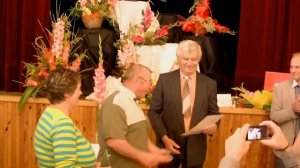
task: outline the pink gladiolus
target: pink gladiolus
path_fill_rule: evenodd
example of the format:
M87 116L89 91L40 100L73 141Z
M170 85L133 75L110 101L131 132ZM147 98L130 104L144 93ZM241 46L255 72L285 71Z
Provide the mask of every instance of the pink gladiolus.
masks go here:
M53 32L53 39L52 52L55 57L59 57L62 53L63 48L62 44L63 46L64 31L65 25L64 21L63 21L59 19L59 20L55 25Z
M95 74L93 78L94 78L95 84L94 90L94 94L99 105L103 102L105 94L105 78L106 80L104 72L103 65L102 66L103 62L101 60L99 64L98 63L98 67L99 68L95 69Z
M87 3L87 0L79 0L80 4L81 7L85 7Z

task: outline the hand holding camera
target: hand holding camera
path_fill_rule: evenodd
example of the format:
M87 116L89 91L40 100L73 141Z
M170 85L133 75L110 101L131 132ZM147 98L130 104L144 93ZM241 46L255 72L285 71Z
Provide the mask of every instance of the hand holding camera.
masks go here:
M286 150L289 146L289 144L282 132L281 130L274 122L270 121L264 121L258 125L250 126L247 124L243 125L243 127L236 130L235 133L228 138L225 143L225 156L233 158L237 160L240 160L248 150L252 140L259 140L259 142L276 150L281 151Z
M264 121L259 125L262 125L267 126L268 130L268 134L269 138L267 139L261 140L260 142L264 145L271 147L276 150L281 151L282 151L288 148L289 147L289 143L286 139L284 135L279 126L277 126L274 122L270 121Z

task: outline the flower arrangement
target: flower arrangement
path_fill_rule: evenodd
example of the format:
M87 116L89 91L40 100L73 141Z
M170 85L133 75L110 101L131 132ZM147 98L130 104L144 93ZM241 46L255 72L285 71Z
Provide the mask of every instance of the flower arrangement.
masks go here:
M261 90L263 91L258 90L254 92L251 92L243 87L243 83L242 82L241 87L233 87L232 89L240 92L239 97L239 98L237 101L238 106L247 107L251 107L259 109L262 109L268 112L270 111L272 100L273 93L271 91L265 90Z
M167 25L160 27L160 25L156 17L150 7L146 7L142 12L143 18L140 24L131 24L129 29L127 33L125 35L123 32L122 36L121 41L124 39L128 39L132 41L135 45L162 45L166 43L167 42L168 30L172 27Z
M48 39L49 46L47 47L46 43L42 37L37 37L34 44L37 54L37 63L24 63L27 71L26 76L25 84L24 85L26 88L18 104L18 109L21 110L25 103L30 96L35 97L40 91L44 89L47 83L50 72L56 69L63 68L70 69L74 71L78 71L80 67L81 61L85 56L85 53L72 53L73 62L70 59L70 55L73 47L81 39L77 37L70 31L71 25L66 15L62 15L62 16L52 23L52 32L47 30L48 36L47 41Z
M89 15L93 13L97 13L101 15L102 16L106 16L111 14L111 9L114 5L116 1L117 0L78 0L73 9L72 7L71 13L72 15L79 16Z
M120 39L115 45L118 50L118 64L121 68L122 69L126 68L130 63L137 63L138 61L139 56L136 52L135 46L146 45L162 45L166 43L168 38L168 30L172 27L167 25L160 27L159 23L156 17L150 7L146 7L142 12L143 18L140 24L131 24L129 29L127 33L122 33Z
M212 18L211 15L211 11L209 7L210 0L196 0L194 6L190 9L195 12L194 13L184 21L179 22L179 25L181 25L183 31L190 32L194 33L197 36L203 35L207 32L212 33L216 31L216 32L221 33L227 33L233 35L236 33L232 31L228 28L219 24L217 20Z

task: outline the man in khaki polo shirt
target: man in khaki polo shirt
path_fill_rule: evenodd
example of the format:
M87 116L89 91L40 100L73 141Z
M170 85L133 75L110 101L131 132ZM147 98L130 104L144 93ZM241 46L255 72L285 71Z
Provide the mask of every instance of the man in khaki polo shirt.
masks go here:
M154 167L161 163L165 163L170 161L171 157L167 151L156 147L148 138L146 120L144 113L138 104L135 100L142 98L149 92L151 85L151 72L147 67L137 64L133 64L123 73L122 80L123 85L115 92L106 99L102 105L99 123L100 121L99 137L101 150L100 155L102 154L104 149L107 149L110 155L109 159L113 168L125 168ZM98 157L100 160L101 156Z

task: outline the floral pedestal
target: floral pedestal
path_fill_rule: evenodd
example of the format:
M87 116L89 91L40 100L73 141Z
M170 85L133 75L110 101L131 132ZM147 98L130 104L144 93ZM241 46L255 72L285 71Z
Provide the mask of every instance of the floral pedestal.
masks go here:
M93 13L92 13L88 15L83 15L81 18L83 23L85 27L89 29L92 28L100 28L102 24L103 20L103 17L97 12Z
M176 60L176 49L178 45L177 43L166 43L168 44L160 45L150 45L136 46L136 51L139 56L138 61L141 64L146 66L152 70L153 72L154 77L158 77L160 73L164 73L170 71L173 65Z

